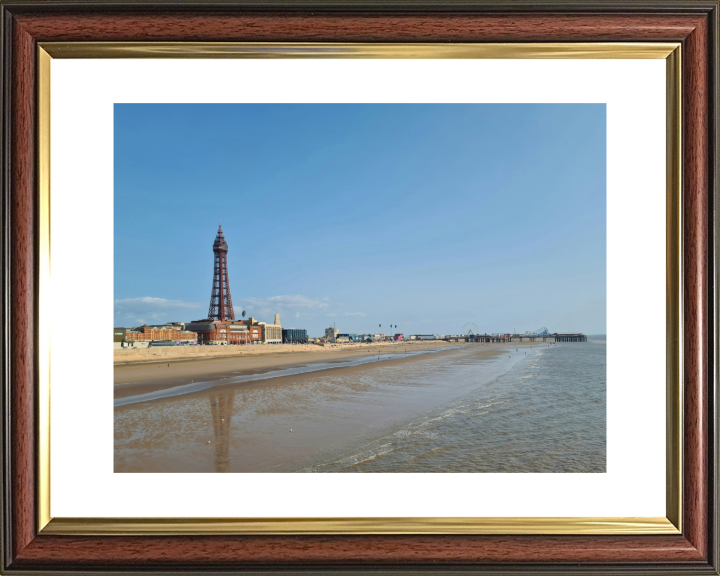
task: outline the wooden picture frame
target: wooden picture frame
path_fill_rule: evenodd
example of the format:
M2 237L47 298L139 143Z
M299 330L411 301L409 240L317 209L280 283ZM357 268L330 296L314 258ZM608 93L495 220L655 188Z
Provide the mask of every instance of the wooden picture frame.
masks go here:
M2 29L2 203L3 345L2 569L4 573L193 571L234 572L299 571L464 571L490 573L567 572L715 574L719 571L717 389L717 159L718 1L652 2L469 2L435 3L380 2L176 2L124 0L109 1L2 1ZM42 108L48 104L38 86L43 73L45 44L70 53L87 42L118 46L122 43L333 43L337 44L522 43L677 43L681 47L679 107L681 170L667 173L681 188L679 271L679 358L675 358L681 387L682 437L667 449L677 456L680 519L681 531L637 534L524 533L499 525L493 533L463 533L463 529L434 533L347 533L304 530L288 533L203 534L159 528L140 534L131 529L54 529L43 518L48 488L41 466L47 431L42 419L44 354L39 283L44 273L45 229L41 211L47 126L41 122Z

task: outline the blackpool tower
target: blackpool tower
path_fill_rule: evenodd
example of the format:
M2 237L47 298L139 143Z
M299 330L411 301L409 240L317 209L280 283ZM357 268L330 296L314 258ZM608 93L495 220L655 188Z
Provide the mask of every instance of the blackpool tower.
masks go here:
M227 321L229 320L234 321L235 319L230 290L229 281L227 259L228 246L223 234L222 227L220 226L213 245L214 259L214 274L208 319L213 320Z

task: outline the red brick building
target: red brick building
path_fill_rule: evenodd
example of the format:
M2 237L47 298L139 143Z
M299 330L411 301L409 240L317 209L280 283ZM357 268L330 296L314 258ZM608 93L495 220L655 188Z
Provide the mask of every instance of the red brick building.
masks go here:
M185 327L191 331L197 333L198 344L231 345L249 344L262 342L262 328L259 326L248 326L240 321L201 320L188 323Z
M169 340L178 341L196 341L197 335L193 332L185 330L181 330L171 327L161 327L144 325L131 331L127 331L125 335L125 340L146 341L165 341Z

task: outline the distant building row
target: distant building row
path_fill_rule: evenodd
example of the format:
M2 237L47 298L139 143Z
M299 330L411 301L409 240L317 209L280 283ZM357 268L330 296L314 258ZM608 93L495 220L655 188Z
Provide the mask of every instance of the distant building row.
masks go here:
M275 324L268 324L251 318L238 321L202 320L188 323L174 322L161 325L145 325L134 328L114 328L114 343L121 343L121 347L135 347L135 343L150 342L180 345L184 344L217 345L308 343L307 331L303 329L283 329L280 324L279 315L275 314Z
M339 333L339 330L332 328L327 328L325 331L325 335L324 339L326 342L337 343L357 342L378 341L394 341L406 339L404 335L399 333L392 336L386 335L382 333L357 334L353 333Z

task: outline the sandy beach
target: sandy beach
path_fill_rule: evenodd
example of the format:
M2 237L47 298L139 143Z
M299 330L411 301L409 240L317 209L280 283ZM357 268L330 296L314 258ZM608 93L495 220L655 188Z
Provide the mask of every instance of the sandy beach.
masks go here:
M294 345L219 347L198 346L194 347L173 347L115 351L114 382L116 386L116 394L138 393L139 388L152 388L152 381L186 378L194 379L212 377L228 373L249 374L303 364L323 362L339 362L360 357L423 351L434 349L455 348L466 343L431 341L414 343L338 344L322 347L314 345ZM482 348L489 349L505 345L488 345ZM119 393L117 385L123 385Z
M347 378L360 378L363 372L375 369L380 364L384 366L420 362L431 352L435 355L452 355L471 348L478 359L491 358L508 350L514 351L526 346L537 347L537 343L513 343L477 344L438 342L426 342L412 345L392 344L368 345L337 345L328 349L312 346L313 350L298 350L288 346L260 347L257 353L251 353L216 356L197 356L156 358L116 364L114 368L114 399L133 398L170 389L166 396L177 395L207 394L212 391L233 387L281 385L300 382L319 373L328 376L340 373ZM201 390L192 389L202 382ZM153 401L163 400L152 397Z
M401 342L379 342L371 344L359 343L326 344L322 345L308 344L249 345L245 346L179 346L157 347L138 349L114 349L114 362L115 366L130 364L161 362L168 360L197 360L209 358L226 358L291 355L296 354L353 353L366 354L370 355L380 350L386 351L410 347L414 350L457 345L457 342L434 341L405 341Z

